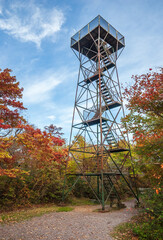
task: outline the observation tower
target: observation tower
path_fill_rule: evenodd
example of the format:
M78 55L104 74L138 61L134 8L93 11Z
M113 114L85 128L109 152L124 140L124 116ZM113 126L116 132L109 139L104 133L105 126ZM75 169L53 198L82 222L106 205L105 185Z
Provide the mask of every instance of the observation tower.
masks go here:
M115 201L120 204L122 192L124 191L133 195L138 203L139 200L135 184L135 179L128 134L123 128L120 121L124 114L123 102L116 63L125 46L125 40L123 35L99 15L79 31L71 38L71 47L79 62L79 69L73 115L69 146L69 157L74 163L74 169L70 171L68 166L65 178L65 187L66 185L66 178L70 178L74 179L72 185L68 186L68 190L63 189L63 201L81 177L86 181L95 197L102 206L103 211L105 208L105 203L110 199L110 206Z

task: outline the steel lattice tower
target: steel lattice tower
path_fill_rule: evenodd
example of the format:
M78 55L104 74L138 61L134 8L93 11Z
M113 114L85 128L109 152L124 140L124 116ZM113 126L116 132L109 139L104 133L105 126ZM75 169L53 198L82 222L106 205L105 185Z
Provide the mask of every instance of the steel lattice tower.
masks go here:
M124 117L124 112L121 92L116 62L125 46L124 37L111 25L100 16L98 16L71 38L71 47L78 59L80 64L77 85L70 138L69 149L69 156L76 162L76 167L73 172L66 174L76 176L75 180L68 192L63 191L63 200L68 193L75 185L81 176L86 180L93 192L96 198L101 204L103 210L105 207L105 202L110 199L116 198L120 203L121 190L122 181L139 203L138 195L134 183L134 176L131 158L131 154L128 134L124 132L120 123L121 117Z

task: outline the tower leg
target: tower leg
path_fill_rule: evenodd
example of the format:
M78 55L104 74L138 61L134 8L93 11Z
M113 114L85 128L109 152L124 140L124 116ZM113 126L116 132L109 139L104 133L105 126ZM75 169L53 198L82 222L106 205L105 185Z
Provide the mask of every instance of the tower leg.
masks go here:
M102 205L102 210L105 210L105 206L104 193L104 184L103 171L101 173L101 191Z
M97 192L98 198L100 196L99 185L99 176L97 176Z

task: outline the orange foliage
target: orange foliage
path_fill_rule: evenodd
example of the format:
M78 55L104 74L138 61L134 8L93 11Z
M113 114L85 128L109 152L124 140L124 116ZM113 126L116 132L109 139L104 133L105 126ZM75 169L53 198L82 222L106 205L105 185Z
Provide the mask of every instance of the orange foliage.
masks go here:
M66 154L67 154L66 150L61 147L64 145L65 141L59 137L55 137L45 131L41 131L40 129L34 129L31 125L27 125L23 128L26 130L22 133L18 134L17 139L17 144L20 146L21 150L21 157L23 156L24 161L26 161L31 164L31 166L39 167L39 168L43 166L44 164L48 162L55 161L59 164L63 163ZM18 154L17 157L18 159Z
M23 88L20 88L15 76L10 76L11 70L6 68L3 72L0 68L0 129L1 133L0 140L0 176L5 175L11 177L16 177L18 173L22 172L24 171L19 169L26 163L28 167L41 168L46 164L55 161L58 165L58 167L63 164L65 164L65 157L67 154L67 150L63 148L65 141L59 136L63 133L60 133L61 128L58 128L52 125L45 128L45 131L41 131L40 129L36 128L36 129L26 123L26 121L20 114L21 110L27 109L23 105L23 103L19 101L22 97ZM15 131L15 135L11 134L14 129Z
M134 85L130 87L125 89L125 94L127 101L128 99L128 103L127 107L130 109L134 108L140 113L146 113L148 112L153 113L161 117L160 112L161 114L163 110L162 106L163 94L162 88L163 90L163 67L159 73L155 72L154 73L150 67L150 72L146 74L143 74L139 76L137 75L132 77L134 80Z

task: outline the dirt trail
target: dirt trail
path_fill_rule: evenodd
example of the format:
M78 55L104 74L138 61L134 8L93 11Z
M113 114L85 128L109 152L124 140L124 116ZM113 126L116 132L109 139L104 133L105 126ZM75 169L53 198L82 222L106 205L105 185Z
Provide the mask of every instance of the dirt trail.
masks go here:
M12 224L4 225L0 225L0 240L37 240L41 239L45 240L111 240L110 232L112 231L115 226L123 222L129 221L131 217L137 214L137 210L134 207L134 200L125 202L127 208L110 212L100 213L102 212L93 212L101 206L80 206L76 207L72 212L57 212L44 215L40 217L35 217L30 220Z

